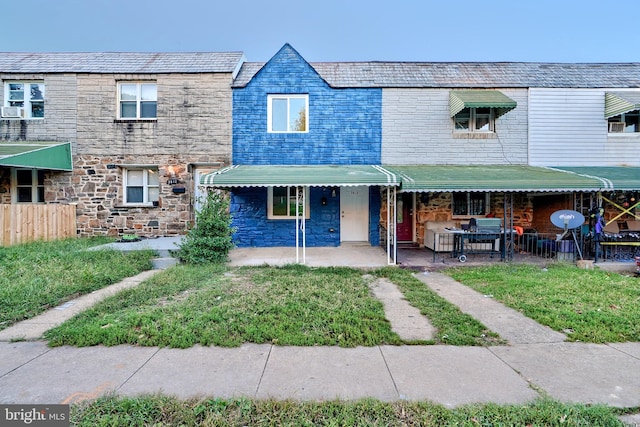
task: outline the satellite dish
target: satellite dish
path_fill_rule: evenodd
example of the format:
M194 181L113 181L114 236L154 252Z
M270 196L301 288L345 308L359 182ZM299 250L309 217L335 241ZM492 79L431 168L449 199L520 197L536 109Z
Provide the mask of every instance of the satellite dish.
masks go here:
M580 213L576 211L570 210L560 210L553 213L550 218L551 222L556 226L565 230L569 229L573 229L578 227L585 223L585 217Z

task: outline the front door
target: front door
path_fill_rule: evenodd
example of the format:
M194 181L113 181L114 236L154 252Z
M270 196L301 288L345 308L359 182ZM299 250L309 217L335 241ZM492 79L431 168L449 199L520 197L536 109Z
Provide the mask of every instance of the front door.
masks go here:
M195 212L198 212L207 196L207 190L203 187L200 186L200 180L201 176L215 171L220 168L214 167L194 167L193 171L194 183L194 208Z
M369 189L365 186L357 187L341 187L340 194L340 207L341 211L340 234L341 242L368 242L369 238Z
M400 242L413 242L413 193L399 193L397 199L397 240Z

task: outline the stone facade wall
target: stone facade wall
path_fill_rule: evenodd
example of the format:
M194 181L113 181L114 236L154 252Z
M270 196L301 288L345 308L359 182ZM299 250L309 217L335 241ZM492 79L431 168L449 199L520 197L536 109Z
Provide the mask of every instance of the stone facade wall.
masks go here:
M452 193L446 192L440 193L416 193L415 237L414 235L415 240L421 247L424 243L424 224L428 221L456 221L458 227L469 222L470 217L453 216L452 205ZM523 193L514 193L513 198L513 208L514 226L520 226L526 229L532 227L533 215L533 197ZM504 218L504 199L505 195L502 193L490 193L490 213L497 218ZM382 195L383 202L381 211L380 222L384 229L387 222L387 213L386 196Z

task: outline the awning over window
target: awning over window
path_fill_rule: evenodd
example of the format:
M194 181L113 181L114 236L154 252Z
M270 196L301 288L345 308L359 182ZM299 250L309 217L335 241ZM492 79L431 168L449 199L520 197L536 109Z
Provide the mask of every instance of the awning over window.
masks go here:
M554 192L577 191L597 191L603 188L603 182L596 178L550 168L519 165L417 165L413 166L385 166L385 168L398 175L402 181L402 191L415 192L456 192L471 191L494 192Z
M517 102L500 92L495 90L460 90L460 91L450 91L450 116L453 117L465 108L494 108L496 118L517 107Z
M382 167L374 165L235 165L201 176L200 185L219 187L262 187L285 186L399 186L399 180L396 175Z
M612 117L635 110L640 110L640 92L605 92L605 118L608 118Z
M19 167L39 169L72 171L71 143L47 142L38 142L8 143L0 143L0 166Z
M597 177L608 185L602 189L623 190L621 191L632 190L640 190L640 167L614 166L604 167L595 166L587 167L555 167L555 169L562 170L583 175Z

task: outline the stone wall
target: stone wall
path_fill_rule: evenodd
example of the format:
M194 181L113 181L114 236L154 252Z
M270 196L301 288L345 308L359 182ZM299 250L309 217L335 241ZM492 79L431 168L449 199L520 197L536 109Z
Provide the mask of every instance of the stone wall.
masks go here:
M421 247L423 245L424 233L424 224L428 221L456 221L458 227L469 222L470 217L453 216L452 211L452 193L446 192L440 193L416 193L415 240ZM514 193L513 198L513 208L514 226L520 226L526 229L532 227L533 213L533 198L524 193ZM504 194L500 193L490 193L490 212L494 217L503 219L504 215ZM380 222L383 230L387 222L387 213L386 196L382 196L383 201L380 218Z
M180 154L173 155L131 156L107 156L79 155L74 157L74 171L70 173L56 173L49 175L46 183L45 201L49 203L72 203L77 205L77 227L79 236L105 235L115 237L125 234L134 234L148 237L184 234L194 221L194 208L195 186L189 164L193 162L202 163L219 161L222 159L208 156L186 157ZM123 205L123 166L133 164L157 165L161 184L158 206ZM167 184L168 180L174 177L168 172L171 165L179 184ZM185 193L174 193L174 187L184 187Z

